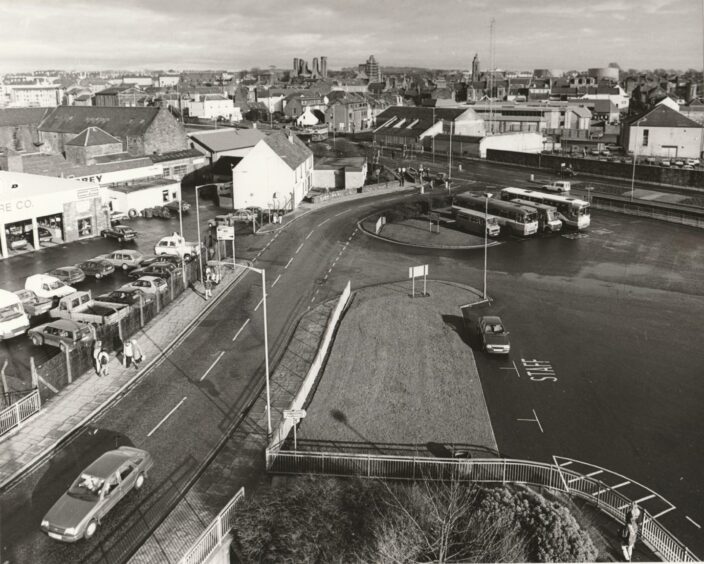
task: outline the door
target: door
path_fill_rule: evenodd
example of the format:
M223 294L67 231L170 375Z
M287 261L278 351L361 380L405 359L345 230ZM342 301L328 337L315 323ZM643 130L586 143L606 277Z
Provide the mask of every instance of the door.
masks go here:
M122 496L119 478L119 474L116 472L106 479L102 490L100 508L98 512L98 518L102 518L118 503Z

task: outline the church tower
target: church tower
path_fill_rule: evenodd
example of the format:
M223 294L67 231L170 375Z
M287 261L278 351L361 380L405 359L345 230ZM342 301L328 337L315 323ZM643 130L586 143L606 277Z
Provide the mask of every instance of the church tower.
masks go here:
M475 53L475 55L472 61L471 74L471 81L474 82L479 80L479 63L478 54Z

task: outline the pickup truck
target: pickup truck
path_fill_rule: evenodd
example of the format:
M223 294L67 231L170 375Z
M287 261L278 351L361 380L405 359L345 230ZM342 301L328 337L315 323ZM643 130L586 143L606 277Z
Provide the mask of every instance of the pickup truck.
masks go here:
M556 192L561 193L566 193L570 191L571 187L571 183L568 181L554 181L550 183L543 185L542 188L544 190Z
M103 302L92 299L90 292L82 291L78 291L59 300L58 306L50 311L49 314L52 318L59 318L98 324L107 324L116 323L127 315L130 309L126 304L118 303Z
M199 248L197 243L193 242L186 242L184 238L175 233L173 235L164 237L158 241L154 248L155 255L168 255L181 257L184 261L188 261L199 255Z

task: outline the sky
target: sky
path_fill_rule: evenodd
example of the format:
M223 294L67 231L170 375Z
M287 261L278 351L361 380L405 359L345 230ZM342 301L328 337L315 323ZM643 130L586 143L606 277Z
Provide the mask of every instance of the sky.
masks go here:
M83 70L120 69L200 69L291 68L293 56L308 60L327 55L330 70L362 64L372 53L382 66L417 66L448 69L469 69L475 53L479 54L481 69L490 68L490 21L495 20L495 68L514 70L550 69L581 70L616 62L624 69L701 69L704 64L704 0L245 0L0 0L0 73L46 69Z

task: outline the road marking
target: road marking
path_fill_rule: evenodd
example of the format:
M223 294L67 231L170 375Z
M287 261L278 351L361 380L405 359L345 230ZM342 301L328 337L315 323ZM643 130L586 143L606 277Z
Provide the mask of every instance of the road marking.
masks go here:
M272 287L274 287L281 277L281 275L278 275L274 282L272 283Z
M225 353L225 351L221 351L221 352L218 356L213 362L200 379L200 381L203 381L214 367L217 363L222 357Z
M515 361L512 362L513 366L511 367L499 367L500 369L507 370L515 370L516 373L519 378L520 378L520 373L518 369L517 368Z
M262 298L254 309L254 311L257 311L262 304L264 300L264 297L262 297Z
M701 529L702 527L692 519L688 516L685 516L687 520L688 520L698 528Z
M315 300L315 296L313 296L310 301L313 302Z
M290 265L293 260L293 257L291 257L287 263L285 267L286 270Z
M295 254L298 254L302 248L304 244L305 243L301 243L295 252Z
M233 343L234 342L250 321L249 317L243 324L232 339Z
M309 234L306 236L306 240L310 238L314 231L315 230L311 230Z
M332 270L332 266L327 272L329 273L327 274L330 274Z
M182 400L159 422L148 434L147 437L151 437L151 436L179 407L186 401L187 397L185 395Z
M326 219L320 223L318 224L318 228L319 227L326 223L331 219L329 218Z
M327 280L328 279L329 271L328 274L327 273L324 277L324 280Z
M349 212L353 210L351 209L350 209L338 213L333 216L336 217L338 216Z
M533 410L534 419L517 418L517 421L529 422L533 422L537 423L540 429L541 433L545 433L540 422L534 409Z

